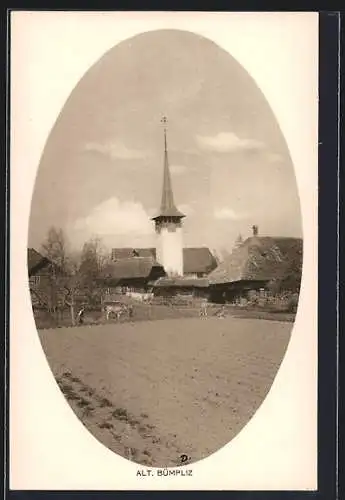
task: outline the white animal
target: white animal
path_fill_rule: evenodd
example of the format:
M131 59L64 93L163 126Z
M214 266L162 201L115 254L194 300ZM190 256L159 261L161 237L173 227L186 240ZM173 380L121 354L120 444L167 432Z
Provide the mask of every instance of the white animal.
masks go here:
M152 292L144 292L146 293L138 292L126 292L126 295L131 298L137 301L142 302L150 302L152 299L154 295Z
M122 315L127 314L129 318L133 316L133 310L132 306L128 306L119 302L120 303L106 304L103 308L103 310L106 316L106 320L108 321L110 317L111 314L115 315L117 321L119 321Z
M138 292L126 292L126 295L131 298L133 299L141 302L142 300L142 296L144 295Z
M154 298L154 294L151 292L147 292L149 293L144 293L142 299L143 302L147 303L151 303L152 299Z

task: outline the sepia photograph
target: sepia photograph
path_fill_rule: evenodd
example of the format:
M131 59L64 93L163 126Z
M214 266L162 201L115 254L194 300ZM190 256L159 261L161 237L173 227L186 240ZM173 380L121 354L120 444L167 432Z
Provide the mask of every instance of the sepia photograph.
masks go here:
M305 227L295 165L277 116L256 80L232 54L206 36L182 29L156 29L136 34L108 47L78 80L59 111L43 145L31 196L26 247L26 283L36 334L55 383L78 422L102 447L136 465L136 476L188 475L196 465L230 444L251 421L267 397L285 357L300 308L301 285L304 266Z

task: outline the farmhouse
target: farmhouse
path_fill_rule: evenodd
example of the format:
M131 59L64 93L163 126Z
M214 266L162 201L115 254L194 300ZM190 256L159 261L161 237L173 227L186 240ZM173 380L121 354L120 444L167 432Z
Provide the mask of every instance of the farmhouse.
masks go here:
M157 248L113 248L112 253L112 261L104 275L105 282L112 286L125 286L139 290L153 289L155 294L167 296L182 295L207 296L215 302L232 301L247 296L254 291L261 291L269 289L295 291L299 289L302 265L302 239L295 238L267 237L259 236L257 226L253 226L253 236L244 241L241 237L237 239L233 252L217 267L217 261L207 247L187 248L183 246L183 220L186 216L180 212L175 204L169 167L166 128L164 128L164 160L162 194L160 208L157 215L151 218L155 225ZM164 125L167 119L163 119Z
M217 263L215 257L207 247L187 247L182 249L183 261L183 276L193 278L201 278L206 276L217 267ZM148 258L152 260L152 262L157 264L156 257L156 248L126 248L116 248L112 249L112 261L117 262L132 260L134 267L135 265L135 258Z
M28 248L27 255L27 260L29 280L29 285L31 296L33 306L44 305L48 302L48 296L50 295L51 283L51 277L53 270L53 265L51 261L32 248Z
M303 243L302 239L277 237L259 236L257 226L253 226L253 235L244 241L239 237L231 254L217 266L216 258L207 247L183 247L183 222L185 215L175 206L168 157L166 122L164 117L164 159L162 193L160 207L157 214L151 219L154 224L156 236L156 247L140 248L125 247L112 249L111 258L99 274L98 281L99 288L120 292L129 289L138 292L153 290L156 295L172 296L177 295L207 296L214 302L230 302L246 297L253 292L269 290L279 291L283 290L298 291L301 279ZM43 283L49 284L52 263L33 249L29 249L28 253L30 288L35 295L44 288Z
M70 299L69 294L70 277L66 273L62 272L61 268L49 259L43 256L33 248L29 248L27 253L28 261L29 286L32 306L35 314L40 310L54 310L64 307L66 300ZM86 303L87 299L83 290L79 289L75 293L73 299L74 304L82 303Z
M42 256L39 252L32 248L28 248L27 255L28 275L29 273L30 286L36 286L40 283L41 279L45 280L50 274L51 270L51 262L47 258Z
M209 294L209 283L207 277L202 278L186 277L163 277L158 279L153 285L153 291L155 296L172 297L179 295L198 297L203 297L208 298Z
M117 260L113 260L107 264L101 274L100 279L103 285L109 288L129 288L133 290L147 290L152 282L165 275L164 268L151 257L133 256L128 256Z
M217 302L232 302L239 298L244 298L254 292L269 290L299 292L302 270L303 241L299 238L258 236L258 227L254 226L253 236L247 239L240 245L214 270L208 275L210 299Z

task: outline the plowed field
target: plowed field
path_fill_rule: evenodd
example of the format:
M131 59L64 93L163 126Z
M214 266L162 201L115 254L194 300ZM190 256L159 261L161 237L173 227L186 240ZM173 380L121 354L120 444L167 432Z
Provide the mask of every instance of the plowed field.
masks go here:
M194 318L174 319L47 330L39 331L41 341L51 367L60 387L76 414L93 435L106 446L120 455L143 465L163 467L181 464L181 455L187 455L190 463L204 458L229 442L251 418L262 402L269 390L285 353L293 324L285 322L229 317L225 319L211 318L204 319Z

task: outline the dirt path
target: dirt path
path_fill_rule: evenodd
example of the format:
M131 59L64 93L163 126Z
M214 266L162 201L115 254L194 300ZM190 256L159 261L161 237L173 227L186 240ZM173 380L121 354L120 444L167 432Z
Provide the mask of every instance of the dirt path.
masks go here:
M249 319L232 318L221 320L215 318L166 320L141 323L40 331L41 341L51 367L60 387L76 414L93 435L109 448L122 456L141 464L161 467L178 465L182 454L189 455L191 463L207 456L229 442L251 418L268 392L284 355L290 336L292 324L288 323Z

